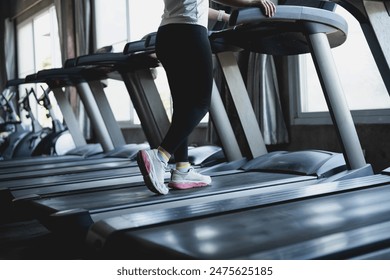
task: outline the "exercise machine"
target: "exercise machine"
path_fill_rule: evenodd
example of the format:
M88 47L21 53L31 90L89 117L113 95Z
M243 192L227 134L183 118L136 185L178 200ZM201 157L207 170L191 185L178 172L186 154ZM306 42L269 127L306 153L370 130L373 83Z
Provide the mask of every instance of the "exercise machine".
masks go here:
M228 170L218 173L210 173L213 177L213 183L210 187L197 190L179 191L172 191L170 195L164 196L156 196L148 191L142 184L128 188L102 190L98 192L89 192L82 195L70 193L66 195L54 197L50 196L28 201L24 200L17 201L35 214L42 223L52 230L70 236L76 234L85 235L87 229L92 229L94 238L101 235L107 237L106 232L116 235L126 231L126 225L121 217L125 217L129 213L165 209L169 212L170 207L186 204L190 209L193 201L215 200L221 197L228 196L239 197L243 195L243 201L247 201L254 193L271 192L278 190L301 187L319 186L321 182L373 175L370 166L365 163L355 165L354 160L348 160L354 164L346 165L343 155L320 151L302 151L298 152L285 152L265 153L256 157L241 168ZM345 39L346 31L346 23L341 17L330 11L298 7L279 7L277 16L271 19L265 18L257 9L248 11L249 15L244 13L245 20L250 16L252 21L268 27L276 22L284 23L289 29L292 25L299 28L295 31L300 38L307 38L301 33L318 34L323 34L326 41L324 47L329 49L328 36L332 39L336 38L337 44L341 44ZM233 28L225 32L233 32L223 36L231 45L239 28ZM253 29L251 35L245 39L262 36L253 36L253 33L266 32L261 29ZM271 31L277 33L285 27L281 24ZM333 108L339 106L332 102L328 105ZM214 36L218 39L224 33L220 32ZM245 25L236 24L244 29L240 31L245 31ZM317 15L319 20L314 20L313 13ZM316 55L320 54L322 50L315 50ZM244 192L251 190L251 196ZM245 208L247 204L243 203L241 207ZM349 110L344 113L348 117ZM321 75L326 70L320 70ZM252 17L254 11L258 12ZM298 19L294 23L293 18ZM107 196L113 199L107 200ZM187 217L191 217L192 211ZM331 91L330 95L336 93Z

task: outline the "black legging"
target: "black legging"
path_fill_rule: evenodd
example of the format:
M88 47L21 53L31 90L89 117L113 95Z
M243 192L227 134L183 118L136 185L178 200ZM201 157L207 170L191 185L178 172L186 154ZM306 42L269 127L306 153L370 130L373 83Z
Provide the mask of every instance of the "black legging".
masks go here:
M212 72L212 54L207 29L199 25L185 24L169 24L159 28L156 40L156 53L166 72L170 88L173 101L173 113L171 125L163 141L160 146L174 156L176 162L184 162L188 161L188 137L209 110L212 88L213 79Z

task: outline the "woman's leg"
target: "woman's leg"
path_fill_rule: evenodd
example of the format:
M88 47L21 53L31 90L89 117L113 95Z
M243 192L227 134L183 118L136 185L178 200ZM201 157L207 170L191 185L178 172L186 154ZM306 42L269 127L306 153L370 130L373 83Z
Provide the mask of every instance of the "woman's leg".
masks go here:
M160 28L157 35L156 48L157 55L164 67L167 75L173 101L173 113L171 125L165 137L158 150L140 151L137 159L146 184L151 191L161 194L168 194L168 189L164 183L164 174L168 157L173 153L177 162L188 162L188 137L204 116L209 111L212 87L212 55L207 30L202 26L185 24L183 25L168 25ZM204 186L211 183L211 178L197 173L190 169L186 172L173 171L169 187L181 189Z
M166 71L173 101L173 113L171 125L161 145L167 151L175 156L175 160L183 162L188 160L188 137L209 110L212 87L212 55L207 31L203 26L182 24L180 25L168 25L160 28L157 38L157 55Z

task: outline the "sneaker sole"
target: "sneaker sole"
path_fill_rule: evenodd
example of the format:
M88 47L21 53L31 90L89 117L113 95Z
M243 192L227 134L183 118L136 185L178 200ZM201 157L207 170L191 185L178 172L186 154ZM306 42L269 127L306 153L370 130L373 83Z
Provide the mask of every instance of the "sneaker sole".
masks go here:
M159 190L157 180L153 177L152 167L150 163L150 159L148 155L145 151L139 151L137 155L137 162L144 179L144 181L149 190L157 194L162 194L164 195L168 193L167 191Z
M200 182L179 182L181 183L175 182L170 182L168 185L168 187L175 189L179 189L181 190L195 188L204 187L209 185L211 185L206 183Z

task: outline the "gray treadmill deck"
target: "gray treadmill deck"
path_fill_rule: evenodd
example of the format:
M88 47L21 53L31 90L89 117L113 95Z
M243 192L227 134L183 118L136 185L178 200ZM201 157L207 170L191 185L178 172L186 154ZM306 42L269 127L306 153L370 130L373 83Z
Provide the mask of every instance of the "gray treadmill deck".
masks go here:
M156 258L168 258L172 256L185 258L212 259L300 259L326 258L328 256L336 257L340 253L372 243L381 242L388 242L390 236L387 231L390 227L390 206L387 201L390 194L390 183L385 185L351 192L331 195L262 208L251 209L241 212L240 211L175 223L170 223L138 230L121 231L119 239L122 243L127 241L126 246L132 244L147 251Z
M224 176L214 176L212 185L204 188L176 191L172 190L170 194L163 196L156 195L148 190L141 181L137 184L130 184L104 190L99 190L92 192L69 194L33 200L30 207L37 207L47 209L47 215L52 213L74 209L85 209L89 211L91 215L113 211L113 212L141 205L160 203L175 201L196 197L206 196L235 191L238 191L246 189L288 184L296 182L306 182L310 184L318 179L313 176L301 176L286 174L281 174L258 172L248 172L234 171L228 174L223 172Z

